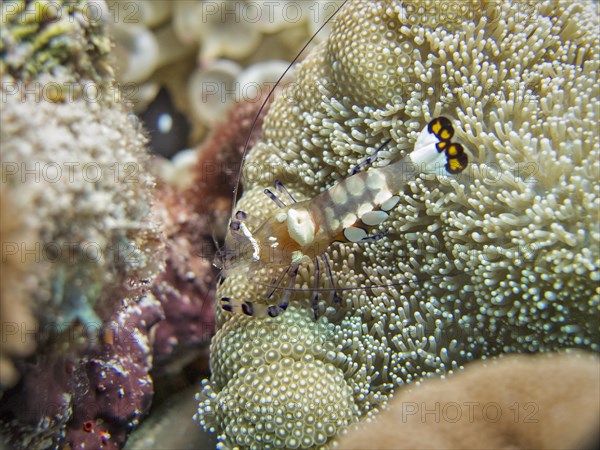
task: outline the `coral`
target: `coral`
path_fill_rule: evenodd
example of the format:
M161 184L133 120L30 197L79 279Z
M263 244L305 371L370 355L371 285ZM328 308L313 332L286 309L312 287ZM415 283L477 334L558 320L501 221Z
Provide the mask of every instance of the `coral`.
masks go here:
M125 98L132 103L136 112L143 112L163 86L167 89L178 111L186 115L192 126L188 145L193 146L202 142L217 123L225 120L231 104L264 95L276 79L271 76L273 65L282 61L290 61L314 31L333 11L340 0L324 2L307 2L285 1L268 3L243 0L220 1L136 2L122 1L108 1L107 19L110 31L115 40L116 78L122 85ZM227 67L223 67L223 61L228 65L240 70L256 65L261 67L263 81L240 79L232 88L229 83L235 81ZM184 150L172 145L172 151ZM261 83L268 81L268 88Z
M235 101L234 95L228 97L223 92L234 92L237 86L236 80L242 69L240 65L230 60L223 59L211 62L204 67L195 70L190 76L188 83L188 91L190 98L191 111L196 119L208 124L215 124L221 122L225 113Z
M158 65L160 56L158 43L153 33L143 25L133 24L126 27L115 27L112 32L114 39L121 43L116 54L121 57L119 68L118 76L122 83L128 84L133 83L139 83L150 77Z
M413 389L403 391L391 400L386 411L382 412L373 423L362 425L339 440L339 449L399 449L440 448L448 449L521 448L553 449L560 448L593 448L598 436L598 422L600 418L600 405L597 400L600 396L599 360L596 355L574 354L546 354L542 355L512 355L500 358L496 361L476 362L467 366L464 373L459 373L449 379L431 381Z
M8 356L25 356L39 337L43 345L44 329L50 326L65 331L74 321L96 327L111 315L120 303L101 295L104 286L150 278L160 266L160 257L149 258L158 247L158 229L153 220L149 221L151 177L144 173L145 154L143 137L118 102L118 91L112 88L106 52L110 46L101 21L84 20L100 3L72 2L67 5L57 1L47 5L37 2L2 3L2 14L6 24L2 31L1 63L3 104L0 125L2 173L3 211L2 251L3 261L19 262L3 265L7 270L2 293L3 332L14 333L22 343L22 353L3 344L3 365ZM13 372L9 377L1 379L3 389L19 377ZM19 228L18 233L8 234L5 226L9 221ZM8 304L7 289L11 289L10 309Z
M317 3L284 1L271 4L261 4L244 0L237 0L232 2L220 1L207 4L189 2L176 4L173 19L175 31L182 43L197 42L201 44L199 58L202 64L218 58L241 60L247 58L259 49L261 43L267 35L281 33L277 42L270 42L270 54L292 49L308 37L307 30L302 30L308 25L322 22L324 17L328 17L328 10L333 9L338 0L324 6ZM293 41L291 45L286 40Z
M162 315L160 304L154 300L151 307L141 299L139 307L121 305L136 302L136 292L150 281L162 265L158 227L150 212L150 189L155 184L145 170L144 139L121 105L91 102L81 98L62 103L26 96L23 102L18 95L8 96L1 119L2 163L5 169L2 189L19 206L18 217L28 238L15 241L17 257L28 264L26 277L20 277L28 296L22 300L39 323L39 327L23 329L24 325L19 323L20 334L41 344L38 353L21 365L22 381L5 395L8 399L2 414L3 428L15 442L31 448L43 448L44 442L69 443L74 447L84 442L112 440L116 449L149 406L153 386L148 376L152 353L149 342L138 348L138 339L148 339L151 327ZM99 349L99 340L89 340L86 332L103 328L111 319L118 321L124 342ZM88 416L97 434L82 428L81 419ZM15 413L22 403L30 404L25 416ZM98 406L98 411L85 411L91 401ZM126 393L123 401L114 401L121 389ZM54 416L54 406L61 410ZM122 285L124 291L113 292ZM61 345L52 345L57 338Z
M80 74L80 79L86 79L104 85L112 72L107 60L112 43L104 32L105 23L100 19L105 12L104 3L84 0L68 1L59 0L51 2L24 1L2 2L0 11L3 27L0 37L0 76L6 76L23 81L31 81L41 74L59 71L63 73Z
M304 379L315 379L327 365L334 372L321 380L328 392L353 392L334 427L339 431L347 420L368 418L385 404L396 388L431 376L449 374L468 361L509 352L541 352L573 347L598 351L599 259L598 204L599 138L596 130L599 112L598 67L598 17L590 2L573 3L541 2L525 11L519 2L464 3L459 14L447 14L437 2L349 2L336 18L330 38L308 56L298 70L295 97L277 99L265 120L262 138L249 155L248 166L259 169L244 184L245 193L238 206L259 223L277 208L262 192L278 177L298 200L309 199L348 175L354 166L386 139L393 138L387 150L378 155L377 165L404 156L427 121L442 114L455 122L456 136L471 153L468 172L457 177L422 176L406 185L398 206L383 226L390 231L380 240L358 246L336 244L329 250L337 285L345 290L340 305L327 305L327 290L321 296L319 324L332 326L325 344L306 344L313 332L298 335L312 366L304 366ZM239 330L252 329L259 336L301 317L308 322L314 267L305 264L299 272L294 312L270 320L250 319L217 311L218 331L211 348L212 379L204 385L197 419L206 427L217 431L223 444L262 447L272 432L253 412L241 416L229 407L231 398L276 403L280 414L302 404L299 416L304 425L297 431L278 429L278 445L297 435L302 448L318 443L314 430L325 423L307 418L316 404L298 387L274 399L272 383L290 384L296 373L292 367L285 374L267 359L301 358L300 354L283 352L284 341L274 337L264 344ZM218 295L265 303L265 284L271 284L274 273L256 274L252 279L235 272L219 287ZM337 356L330 358L318 349L326 346ZM328 287L324 276L319 285Z
M55 348L30 367L21 384L7 394L0 411L3 430L7 432L12 448L94 448L117 449L122 447L131 429L135 427L149 408L153 392L153 385L149 373L151 366L151 330L162 317L162 309L159 302L150 295L135 300L127 298L122 299L125 306L111 317L103 333L95 335L86 330L73 332L72 336L81 336L89 344L101 339L101 345L86 349L80 357L63 354L60 350L65 341L57 340Z
M161 303L165 313L165 320L158 324L155 335L154 358L154 371L178 372L172 366L183 364L196 357L203 344L207 344L214 331L214 313L212 308L215 276L211 263L204 253L207 246L211 245L208 215L192 210L186 202L182 192L163 184L157 191L156 196L157 202L163 206L162 227L165 239L166 255L165 269L152 283L152 292Z
M3 2L2 42L0 139L2 143L2 321L2 371L9 356L16 369L5 382L18 383L5 393L0 414L0 428L14 448L81 447L119 448L147 410L154 391L149 373L152 361L152 327L163 315L160 303L146 292L151 282L164 263L158 222L151 210L154 179L147 171L146 141L137 121L121 104L120 91L114 85L106 53L110 47L102 21L94 21L85 15L104 3L70 2ZM4 333L15 330L23 344L19 349L6 340ZM5 261L11 278L4 280ZM34 343L38 345L35 353L28 356Z
M22 329L35 330L38 323L33 315L29 301L31 294L26 288L27 274L30 267L21 257L17 242L31 242L34 238L36 230L23 230L23 218L19 216L17 208L3 189L0 193L0 242L2 246L2 258L0 262L0 325L2 332L2 339L0 349L0 396L4 389L12 387L19 380L19 373L14 364L15 359L24 357L32 353L35 348L34 339L23 338Z
M120 105L91 102L83 98L63 103L51 102L31 95L22 100L19 94L9 95L3 91L7 98L1 119L2 159L4 170L3 188L13 201L20 204L25 229L35 229L39 240L31 242L18 242L19 257L34 262L36 266L30 270L28 282L34 291L35 308L43 314L41 325L54 322L61 328L75 320L94 325L113 311L112 305L96 304L103 286L117 284L123 281L149 279L161 266L157 225L150 219L150 189L154 185L152 177L144 171L145 157L144 140Z
M237 64L229 60L218 60L201 69L197 69L190 77L189 84L189 95L193 113L196 118L204 123L213 127L217 124L227 121L226 115L236 103L253 102L258 104L270 89L289 66L287 62L279 60L272 60L254 64L244 70ZM279 85L283 87L290 81L286 76Z

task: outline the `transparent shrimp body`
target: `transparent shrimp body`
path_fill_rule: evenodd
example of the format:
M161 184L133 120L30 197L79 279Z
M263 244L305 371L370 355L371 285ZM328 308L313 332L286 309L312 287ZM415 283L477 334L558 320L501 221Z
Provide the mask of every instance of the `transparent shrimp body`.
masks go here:
M319 279L321 263L329 277L333 292L333 301L339 301L328 257L326 252L334 242L361 243L379 239L383 234L371 234L372 230L387 220L389 211L395 207L399 200L397 195L407 183L421 173L454 174L461 172L467 166L467 157L461 145L451 140L455 132L450 121L442 116L432 120L419 135L413 151L403 158L387 166L359 171L329 189L306 201L297 202L279 181L275 185L292 203L287 205L268 189L264 192L281 208L254 229L245 213L238 210L230 225L231 237L226 243L226 271L237 270L246 270L249 277L263 268L282 268L278 279L267 293L267 299L271 298L286 276L288 280L276 304L259 305L239 299L225 297L221 299L221 306L226 311L255 316L276 316L285 311L289 303L291 291L300 265L312 261L315 265L315 285ZM313 308L316 318L318 314L318 289L316 285L313 296Z

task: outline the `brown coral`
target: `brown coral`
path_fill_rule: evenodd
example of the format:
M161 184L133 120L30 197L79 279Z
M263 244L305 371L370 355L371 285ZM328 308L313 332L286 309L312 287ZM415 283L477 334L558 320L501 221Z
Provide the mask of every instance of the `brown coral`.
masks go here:
M20 243L33 241L34 230L23 231L22 219L17 213L15 206L3 191L0 194L0 243L2 247L0 266L0 326L2 330L2 341L0 345L0 397L4 390L13 386L19 380L19 374L13 363L15 359L24 357L32 353L35 348L35 341L30 334L25 334L25 330L34 331L37 327L37 322L32 312L32 306L30 300L32 293L26 289L29 266L18 249Z
M346 450L357 449L420 449L424 448L469 449L500 448L523 449L527 448L554 449L591 448L598 437L598 423L600 419L600 361L596 356L566 353L534 356L514 355L484 362L471 363L464 371L450 378L428 382L409 390L404 390L391 400L387 409L370 424L364 424L340 439L337 448Z

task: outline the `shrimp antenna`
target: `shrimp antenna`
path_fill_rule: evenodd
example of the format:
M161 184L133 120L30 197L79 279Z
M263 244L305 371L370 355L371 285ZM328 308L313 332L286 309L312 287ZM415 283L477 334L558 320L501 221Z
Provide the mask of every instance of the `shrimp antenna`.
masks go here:
M240 169L236 177L236 181L233 193L233 200L230 217L233 217L238 193L241 176L248 149L249 143L259 118L266 105L270 99L278 85L310 44L320 32L342 8L346 4L348 0L344 0L343 2L323 24L318 29L302 48L279 78L273 87L269 92L266 98L262 104L255 117L247 137L242 154L240 165Z
M223 257L224 253L223 250L219 244L217 239L215 235L215 230L213 227L211 235L212 242L215 248L215 254L212 260L212 265L217 268L222 269L222 264L221 264Z

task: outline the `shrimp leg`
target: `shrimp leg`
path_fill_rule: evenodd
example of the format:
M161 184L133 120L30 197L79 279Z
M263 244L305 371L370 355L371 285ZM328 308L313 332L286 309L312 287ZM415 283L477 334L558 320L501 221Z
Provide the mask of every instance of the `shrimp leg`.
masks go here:
M289 266L287 272L291 269L292 271L291 275L289 276L287 285L277 305L272 305L268 307L267 312L269 316L274 317L278 316L281 313L286 310L289 304L289 298L299 269L299 265L295 265L293 266Z
M352 175L354 175L360 171L365 167L370 164L374 161L377 155L391 140L391 138L390 138L378 147L374 153L363 161L356 165L353 170L351 174Z
M312 305L313 310L315 319L316 321L318 318L318 288L320 277L319 257L315 255L314 260L315 273L314 276L314 287Z
M329 259L329 258L326 252L324 252L321 256L324 262L328 276L330 281L331 287L333 290L333 298L332 300L334 304L340 303L341 299L342 298L338 295L330 264Z
M288 197L292 202L293 203L297 203L296 199L295 199L279 179L276 179L275 181L275 185L277 189L287 195Z

